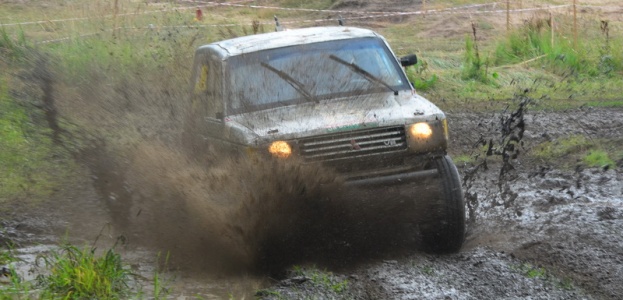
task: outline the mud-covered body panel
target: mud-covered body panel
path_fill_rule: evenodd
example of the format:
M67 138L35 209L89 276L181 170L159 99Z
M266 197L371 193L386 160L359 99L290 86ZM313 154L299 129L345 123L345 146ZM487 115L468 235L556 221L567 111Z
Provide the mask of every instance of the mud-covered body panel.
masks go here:
M363 100L359 97L355 99L335 100L284 107L237 115L229 116L225 119L225 126L235 130L243 131L244 140L236 141L241 144L258 145L277 139L289 140L353 130L369 128L409 124L419 122L445 119L444 113L426 99L409 91L403 91L398 96L388 93L372 95Z
M382 37L370 30L346 27L320 27L248 36L206 45L197 49L195 62L193 107L198 129L208 146L229 152L269 154L268 147L275 141L285 141L292 154L305 163L322 163L335 169L350 179L387 176L393 180L403 174L411 174L426 170L430 159L444 155L447 142L447 132L445 116L441 110L413 90L398 60ZM412 125L418 123L426 123L431 137L420 139L413 136ZM270 100L271 95L282 98L284 93L290 95L282 100ZM201 96L210 84L215 91ZM318 74L307 74L305 70L312 70ZM345 80L343 84L334 81Z

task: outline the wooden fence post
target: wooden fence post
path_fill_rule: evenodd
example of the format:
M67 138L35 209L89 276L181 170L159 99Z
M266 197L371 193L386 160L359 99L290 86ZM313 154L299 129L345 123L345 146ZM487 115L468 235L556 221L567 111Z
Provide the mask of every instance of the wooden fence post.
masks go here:
M506 23L507 35L510 31L510 0L507 0L506 3Z
M550 10L549 15L550 19L551 37L551 44L552 50L554 47L554 25L555 27L554 18L552 13Z
M118 0L114 0L113 20L113 30L112 34L113 38L116 38L116 34L118 25L117 21L118 7Z
M577 50L577 9L576 0L573 0L573 39L574 49Z

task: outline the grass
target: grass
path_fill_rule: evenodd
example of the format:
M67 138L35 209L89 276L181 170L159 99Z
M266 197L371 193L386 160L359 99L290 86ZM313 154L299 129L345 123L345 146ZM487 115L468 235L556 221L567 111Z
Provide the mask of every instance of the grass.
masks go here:
M517 266L514 266L511 268L519 272L524 276L528 278L533 279L545 280L553 283L557 286L563 289L568 290L572 290L575 288L574 283L572 279L567 277L560 278L556 276L561 274L555 270L549 270L543 267L533 265L533 264L525 262Z
M548 279L550 276L549 272L545 269L546 268L536 266L530 263L522 263L519 265L515 266L511 266L511 269L518 271L526 277L532 279Z
M42 118L41 112L37 110L27 109L10 95L9 86L16 84L12 78L6 77L0 77L0 137L0 175L0 203L21 199L40 200L45 199L62 183L56 179L71 170L72 164L66 155L52 145L49 130L40 125Z
M38 271L36 279L32 281L23 280L12 267L11 263L18 260L13 251L4 250L0 252L3 264L8 264L10 271L10 282L0 287L0 300L9 299L123 299L134 298L141 299L147 296L151 299L167 299L169 290L162 280L160 272L156 271L152 280L153 294L149 295L144 295L141 287L136 284L138 278L131 270L129 265L123 262L121 255L115 250L116 245L100 253L94 246L78 247L68 243L63 243L56 248L47 253L42 253L37 257L36 264L41 267L43 271Z
M582 135L574 135L550 141L544 142L532 148L528 155L544 161L555 162L560 162L560 166L573 167L579 163L589 167L609 168L616 166L615 160L623 158L623 156L620 151L620 140L612 140L590 139Z
M304 277L309 278L309 281L315 286L327 291L331 291L337 295L343 294L348 288L349 283L347 279L342 279L338 278L331 272L324 270L324 271L319 269L314 266L308 267L297 266L293 266L291 272L296 276Z
M609 154L603 150L592 150L587 154L583 158L583 162L590 167L594 167L607 168L615 166L615 162L611 159Z
M108 250L102 256L97 256L95 248L87 247L81 248L68 244L64 244L57 250L52 251L49 255L41 257L50 273L39 278L39 282L45 292L51 295L71 299L115 299L127 297L130 289L129 285L132 275L128 266L124 265L120 255L112 248Z

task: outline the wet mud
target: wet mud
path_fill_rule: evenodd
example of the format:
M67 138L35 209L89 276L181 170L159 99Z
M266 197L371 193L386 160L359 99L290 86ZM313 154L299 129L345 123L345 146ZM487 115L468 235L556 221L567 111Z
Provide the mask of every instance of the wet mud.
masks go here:
M333 278L349 280L349 288L345 292L337 293L322 285L294 274L273 286L274 291L287 298L301 298L317 294L323 299L515 299L519 298L576 299L621 299L623 291L617 284L623 277L623 262L620 258L623 240L617 230L623 225L623 176L620 163L616 168L581 168L557 167L554 162L531 160L520 155L513 163L513 169L505 176L499 176L504 164L503 158L490 157L486 168L481 168L469 181L468 191L473 196L472 209L466 243L459 254L433 255L415 251L408 254L374 260L347 270L339 270ZM620 119L623 110L580 109L564 112L530 112L525 115L526 124L522 150L527 151L540 142L580 134L594 138L618 138L617 133L623 124ZM455 146L466 152L485 137L498 137L499 113L475 114L450 114ZM462 176L467 176L478 159L472 164L459 165ZM264 299L279 298L265 294ZM292 284L293 277L300 283Z

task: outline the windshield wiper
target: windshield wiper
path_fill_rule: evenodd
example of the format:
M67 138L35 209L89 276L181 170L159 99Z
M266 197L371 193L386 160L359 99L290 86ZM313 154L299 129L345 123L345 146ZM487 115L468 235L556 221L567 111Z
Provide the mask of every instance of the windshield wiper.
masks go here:
M318 102L305 88L303 84L286 73L264 62L262 62L261 65L266 68L275 73L281 78L294 88L294 89L302 95L309 101Z
M332 55L328 56L333 60L338 61L337 62L346 66L369 81L372 82L380 84L386 87L390 90L396 95L398 94L398 91L393 89L390 85L381 79L373 75L360 67L354 63L349 63L346 61L332 54Z

